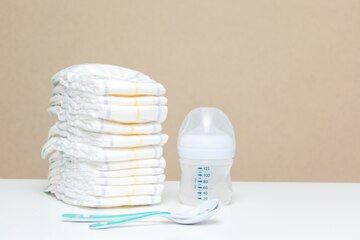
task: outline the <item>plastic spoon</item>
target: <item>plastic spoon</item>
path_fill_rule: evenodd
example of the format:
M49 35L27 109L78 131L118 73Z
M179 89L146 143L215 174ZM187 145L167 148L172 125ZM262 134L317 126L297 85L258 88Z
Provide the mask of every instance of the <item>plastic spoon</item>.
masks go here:
M136 216L132 216L128 218L118 220L103 222L92 224L90 225L90 229L103 229L115 227L127 223L150 217L159 216L166 218L176 223L181 224L195 224L203 221L208 219L214 215L221 207L221 203L217 200L211 200L201 204L193 209L182 213L160 212L156 212L148 213Z

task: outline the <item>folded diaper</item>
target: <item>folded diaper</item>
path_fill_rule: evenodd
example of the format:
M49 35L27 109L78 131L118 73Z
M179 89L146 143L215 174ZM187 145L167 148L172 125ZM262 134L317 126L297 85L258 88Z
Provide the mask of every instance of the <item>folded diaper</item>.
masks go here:
M77 142L71 142L64 138L58 137L54 137L49 139L47 143L43 146L42 155L43 159L48 159L52 153L57 152L62 152L76 158L85 159L89 161L100 162L125 161L140 159L156 158L160 158L163 153L162 147L157 145L153 146L140 147L134 148L105 148Z
M112 65L94 64L82 64L69 67L55 74L51 80L53 87L48 109L51 115L57 116L58 120L49 130L48 139L42 150L42 158L49 161L48 184L46 191L54 194L57 199L69 204L91 207L111 207L129 205L138 205L155 204L160 202L165 179L164 170L166 163L163 157L163 145L168 141L168 136L162 133L161 123L165 121L168 110L164 87L146 75L140 72Z
M69 120L65 121L60 121L55 124L62 130L68 130L75 133L78 130L85 130L90 132L101 133L120 134L125 135L148 134L152 134L161 132L162 128L161 124L157 122L146 123L142 124L123 124L118 122L99 119L94 118L90 117L82 116L82 119Z
M77 175L87 177L115 178L127 177L142 176L148 176L159 175L164 173L164 168L139 168L119 170L107 171L103 171L95 169L88 165L71 162L63 165L51 166L49 168L49 176L55 176L60 174L64 174Z
M103 147L122 147L120 148L128 147L126 148L138 147L154 145L158 145L163 146L167 141L169 137L165 134L137 135L126 135L106 134L94 133L77 129L76 131L72 132L71 129L65 130L60 129L56 123L49 131L49 139L55 137L61 137L65 138L71 142L77 142Z
M53 76L51 81L54 87L55 87L59 84L63 86L64 90L70 95L78 95L82 93L88 93L96 95L128 95L132 96L141 95L152 95L157 96L165 94L165 88L160 84L140 72L135 71L117 66L97 64L80 64L82 65L77 65L64 69Z
M109 197L135 196L142 195L160 195L162 192L164 187L163 184L151 184L141 185L115 186L93 185L84 185L78 184L74 185L70 185L67 183L60 182L56 184L53 183L48 186L47 191L50 192L59 192L68 193L69 195L74 194L80 194L84 196Z
M165 168L166 162L164 158L154 159L145 159L125 161L113 162L91 162L86 159L80 159L63 153L57 152L53 152L48 159L49 163L49 170L54 167L58 166L62 166L68 164L77 164L87 166L93 169L101 171L111 171L127 169L142 168Z
M148 205L160 203L161 199L161 195L143 195L135 196L113 197L97 197L69 192L65 193L58 191L47 191L52 193L59 199L68 204L89 207L93 207L97 208L102 207L108 207L127 206L144 205Z
M74 107L72 108L79 108L83 103L94 104L114 105L119 106L133 106L156 105L167 105L167 98L163 96L140 96L128 97L109 95L100 96L96 96L89 94L85 94L85 93L80 96L77 95L73 96L69 96L58 84L53 90L53 95L50 99L49 106L56 106L69 105Z
M61 182L68 182L68 184L72 184L82 182L83 185L96 185L115 186L128 185L149 184L154 184L163 183L165 179L165 175L161 174L162 175L148 176L136 176L130 177L114 178L94 177L82 176L79 174L72 173L74 174L67 173L69 174L60 174L48 177L49 183L51 184Z
M107 120L117 121L123 123L138 123L157 122L161 123L165 121L168 112L167 106L127 106L105 105L99 105L89 104L85 103L81 108L75 109L70 106L51 106L47 109L50 115L56 115L60 121L72 120L81 119L85 116Z

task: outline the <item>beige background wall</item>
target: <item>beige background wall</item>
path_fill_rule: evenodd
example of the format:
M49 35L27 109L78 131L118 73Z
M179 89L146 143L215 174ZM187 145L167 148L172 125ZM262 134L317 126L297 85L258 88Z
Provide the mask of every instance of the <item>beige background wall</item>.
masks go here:
M47 174L47 163L40 159L40 149L46 139L47 131L54 121L46 112L50 91L49 79L56 71L73 64L91 62L115 64L143 71L167 86L170 110L164 131L170 135L170 140L165 149L168 179L178 179L180 175L176 150L177 131L183 118L193 108L201 106L215 106L221 108L232 119L237 135L237 152L232 176L236 180L277 181L360 181L360 1L321 1L317 0L299 1L252 1L183 1L83 1L8 1L0 0L0 58L1 74L0 90L1 123L0 146L1 151L0 178L45 178Z

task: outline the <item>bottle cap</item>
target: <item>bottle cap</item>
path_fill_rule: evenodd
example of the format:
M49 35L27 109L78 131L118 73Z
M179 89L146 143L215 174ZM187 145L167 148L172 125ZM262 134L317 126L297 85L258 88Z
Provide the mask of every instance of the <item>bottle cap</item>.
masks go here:
M178 140L178 153L181 158L190 159L215 160L216 159L230 159L234 157L235 151L235 134L231 123L227 116L218 108L203 107L201 108L196 108L189 113L184 120L179 131Z

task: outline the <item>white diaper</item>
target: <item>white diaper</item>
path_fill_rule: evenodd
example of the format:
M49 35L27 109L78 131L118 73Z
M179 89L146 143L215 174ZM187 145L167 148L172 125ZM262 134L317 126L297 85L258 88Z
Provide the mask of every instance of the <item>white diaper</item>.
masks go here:
M70 95L77 95L82 92L97 95L111 95L115 94L120 95L155 95L157 96L166 94L165 88L160 84L155 81L151 80L148 76L136 71L111 65L93 64L83 64L77 65L62 70L53 76L51 81L54 87L55 87L59 84L63 86L64 90Z
M80 106L84 103L95 104L114 105L121 106L133 106L156 105L166 105L168 101L166 97L162 96L139 96L135 97L111 96L107 95L103 96L92 95L83 93L82 95L70 96L64 90L61 85L57 85L53 90L53 95L50 99L49 106L55 106L70 105L76 107Z
M118 122L103 120L90 117L85 117L82 119L69 120L64 122L57 122L58 128L62 130L68 130L75 133L78 130L84 130L92 132L102 133L121 134L125 135L144 134L152 134L161 132L162 128L161 124L156 122L140 124L122 124Z
M109 171L102 171L95 169L88 165L77 163L79 162L66 162L61 164L54 162L55 163L50 163L49 168L49 176L54 176L60 174L66 173L77 174L81 176L91 177L112 178L130 177L137 176L146 176L159 175L164 173L164 168L139 168L119 170Z
M69 186L80 183L82 186L89 185L98 185L113 186L130 185L153 184L158 184L163 183L165 179L165 175L161 174L152 176L138 176L118 178L110 178L92 177L82 176L73 172L66 172L64 173L60 173L53 175L49 175L48 178L50 184L55 184L63 182L68 184Z
M111 197L131 196L144 195L159 195L162 193L164 186L163 184L152 184L140 185L118 186L114 186L92 185L83 185L79 184L71 185L61 182L54 184L50 184L47 188L46 192L61 192L69 194L78 194L84 196Z
M85 103L81 108L75 109L70 106L50 106L48 109L49 114L57 116L60 121L74 120L79 119L83 119L85 115L94 118L100 118L100 119L116 121L124 123L138 123L157 122L161 123L164 122L167 116L168 109L167 106L127 106L105 105L100 105L89 104Z
M82 159L76 158L66 154L58 152L54 152L54 153L50 155L49 160L50 167L54 166L63 165L68 163L75 164L86 165L96 170L103 171L113 171L126 169L139 168L166 168L166 162L164 158L154 159L130 160L132 161L109 162L90 162L86 159Z
M101 162L124 161L140 159L156 158L160 158L163 153L162 147L158 146L153 146L134 148L124 148L126 149L118 148L105 148L93 146L86 144L74 142L71 142L64 138L58 137L53 137L47 141L43 147L42 152L42 159L48 159L52 153L57 151L62 152L73 157L96 162Z
M48 138L57 137L62 137L67 139L72 142L77 142L102 147L137 147L153 145L158 145L163 146L167 141L169 137L165 134L139 135L122 135L106 134L94 133L77 129L74 132L70 131L74 128L72 128L65 130L61 130L58 126L57 124L50 128Z
M51 191L57 198L68 204L79 206L92 207L113 207L124 206L147 205L160 203L161 199L161 195L144 195L136 196L114 197L97 197L85 195L78 194L69 192L65 193L58 191Z

